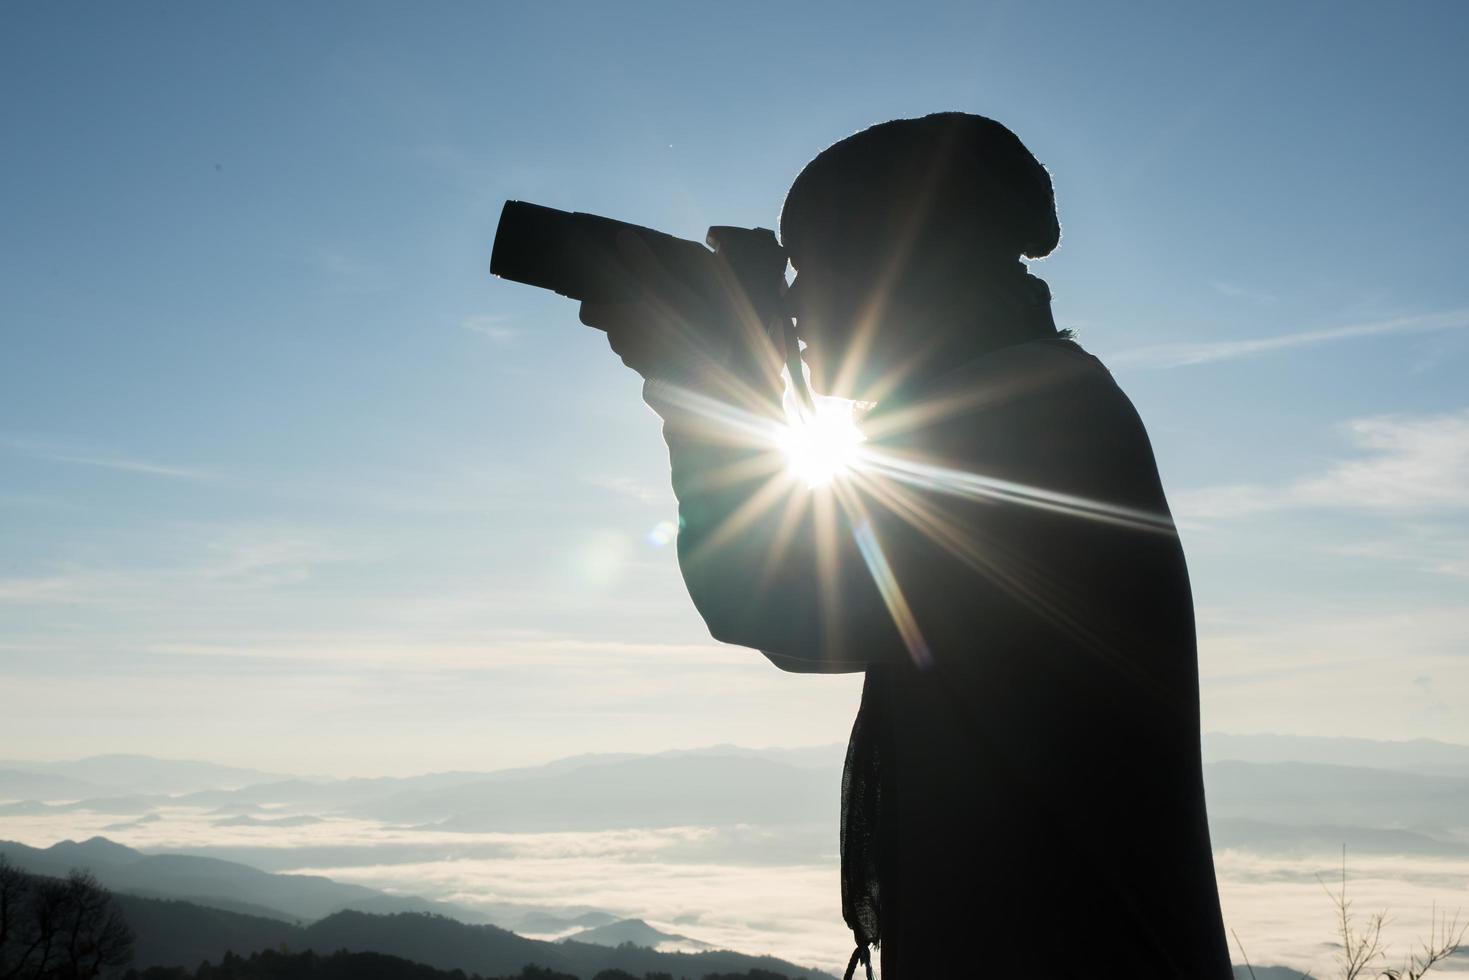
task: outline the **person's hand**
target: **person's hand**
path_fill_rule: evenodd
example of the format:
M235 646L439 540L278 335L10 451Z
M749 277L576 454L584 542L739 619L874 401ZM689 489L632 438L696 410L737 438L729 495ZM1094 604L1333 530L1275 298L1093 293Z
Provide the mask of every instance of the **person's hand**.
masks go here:
M605 303L583 302L580 311L580 322L606 332L609 344L626 365L644 377L672 379L690 373L701 360L701 347L708 346L695 343L696 335L710 331L709 325L695 325L692 320L663 304L647 302Z
M726 331L721 330L717 315L690 285L671 275L642 240L630 232L618 237L618 255L630 277L642 287L643 295L636 300L619 302L583 302L580 311L581 323L606 331L610 345L627 366L646 378L681 379L718 361L721 342L727 344Z

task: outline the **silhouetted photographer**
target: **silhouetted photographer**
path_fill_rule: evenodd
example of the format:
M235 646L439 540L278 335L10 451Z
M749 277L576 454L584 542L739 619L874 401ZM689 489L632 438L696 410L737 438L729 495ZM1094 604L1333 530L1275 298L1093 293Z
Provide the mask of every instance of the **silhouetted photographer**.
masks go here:
M570 255L593 270L581 314L646 381L646 399L663 418L679 512L678 556L690 595L716 639L757 649L786 671L867 673L842 780L843 912L858 941L848 976L878 947L884 980L1001 976L1226 978L1230 977L1202 792L1195 631L1187 570L1143 424L1106 369L1053 323L1048 289L1020 260L1048 255L1060 239L1050 176L1012 132L986 117L948 113L875 125L822 151L794 181L780 217L780 240L797 276L782 297L777 255L747 236L743 252L694 254L624 227L545 233L545 265Z

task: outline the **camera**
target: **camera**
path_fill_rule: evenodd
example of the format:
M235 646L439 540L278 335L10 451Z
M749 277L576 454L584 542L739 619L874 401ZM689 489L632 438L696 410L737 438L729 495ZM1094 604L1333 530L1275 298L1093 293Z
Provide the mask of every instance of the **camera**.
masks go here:
M720 362L728 373L762 376L766 388L776 383L783 363L803 404L810 400L800 367L799 344L784 305L786 254L770 229L711 226L704 244L595 214L564 211L514 199L504 205L493 245L489 271L498 277L545 289L588 304L645 304L654 310L670 308L702 329L703 359ZM697 328L680 337L686 345L701 332Z
M704 245L648 228L592 214L564 211L512 199L504 205L492 249L490 272L499 277L549 290L576 300L600 304L667 301L645 272L650 256L665 278L697 302L701 302L713 317L751 319L768 331L776 320L784 321L781 300L787 256L770 229L711 226Z
M671 277L711 302L718 302L732 283L745 288L752 302L769 289L779 293L787 258L770 229L711 226L704 245L640 226L588 213L563 211L513 199L504 205L493 245L490 270L496 276L554 291L576 300L596 302L632 302L646 297L649 286L628 262L628 239L638 240Z

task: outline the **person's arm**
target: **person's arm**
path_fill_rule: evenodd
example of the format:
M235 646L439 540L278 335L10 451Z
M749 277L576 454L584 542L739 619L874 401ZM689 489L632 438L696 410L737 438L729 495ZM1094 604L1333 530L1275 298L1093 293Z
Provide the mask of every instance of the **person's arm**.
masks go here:
M797 672L850 672L903 654L904 645L853 536L851 521L830 489L812 490L786 473L786 460L777 445L691 409L661 382L651 381L644 395L663 419L680 519L678 550L681 570L692 601L716 640L758 649L780 669Z
M606 331L610 344L626 365L645 377L645 399L662 417L679 511L678 551L681 570L692 600L716 640L758 649L783 670L806 672L862 671L868 663L900 656L904 647L854 540L850 523L830 493L814 493L785 475L783 454L767 435L781 414L778 376L761 357L710 356L722 347L731 355L743 352L709 335L696 316L686 316L674 305L583 303L581 321Z
M815 674L853 673L865 671L869 665L869 661L862 661L827 659L806 659L785 656L762 649L761 653L774 665L785 672Z

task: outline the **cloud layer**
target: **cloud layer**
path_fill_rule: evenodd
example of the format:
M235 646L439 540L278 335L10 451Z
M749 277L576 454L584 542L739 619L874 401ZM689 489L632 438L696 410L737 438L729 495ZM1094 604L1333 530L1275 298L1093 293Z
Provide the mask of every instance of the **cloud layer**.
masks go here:
M1345 436L1360 455L1332 462L1323 472L1278 485L1258 484L1225 485L1174 495L1174 509L1183 521L1235 518L1284 509L1319 508L1370 512L1395 516L1459 514L1469 510L1469 409L1433 415L1385 415L1355 419L1344 424Z
M1112 354L1106 359L1112 367L1140 369L1166 369L1250 357L1273 352L1319 345L1355 338L1400 333L1439 331L1469 327L1469 309L1456 309L1437 313L1383 319L1325 329L1283 333L1270 336L1232 340L1158 344Z

